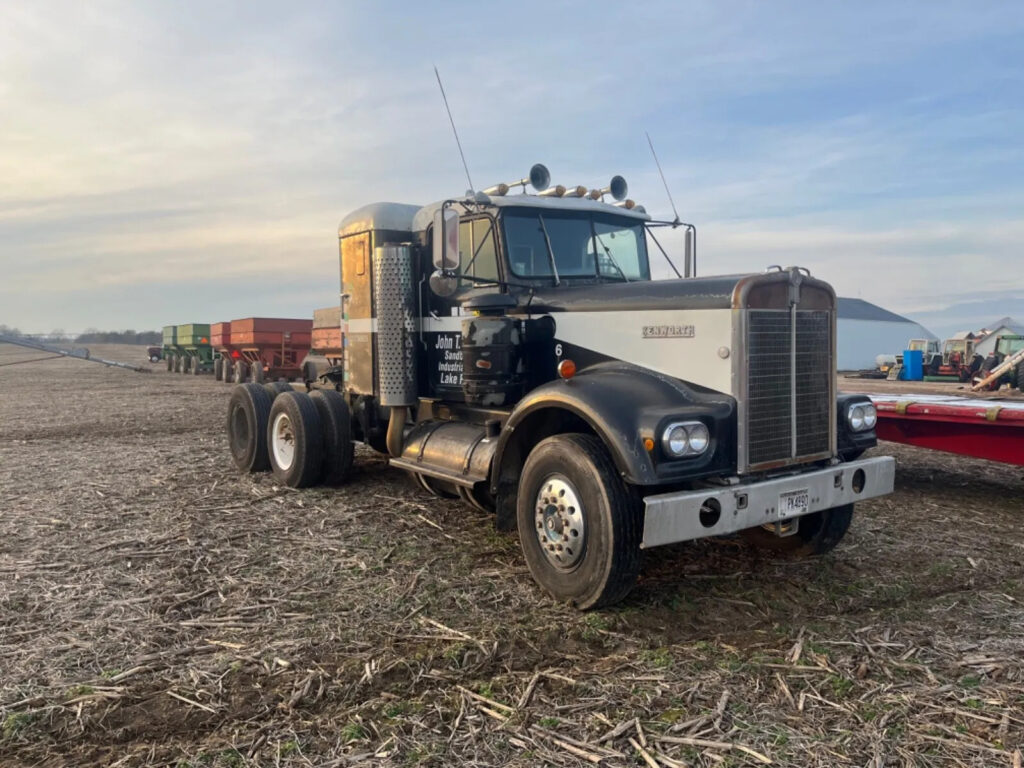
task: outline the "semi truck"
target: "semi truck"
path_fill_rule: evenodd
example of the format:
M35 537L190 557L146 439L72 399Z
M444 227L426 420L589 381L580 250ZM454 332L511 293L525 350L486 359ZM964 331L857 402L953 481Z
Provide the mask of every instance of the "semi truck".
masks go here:
M280 482L293 487L349 480L354 442L366 443L436 496L458 497L491 515L499 530L516 530L530 574L554 598L586 610L623 600L638 579L642 550L697 538L739 534L757 546L790 556L819 555L834 548L849 528L855 503L892 492L895 461L890 456L861 456L876 444L874 407L866 395L836 393L836 301L834 289L802 267L775 267L753 274L695 277L695 228L678 221L657 221L627 198L621 176L606 188L550 186L535 166L529 178L422 206L379 202L351 212L339 225L341 287L340 360L308 359L311 391L276 391L251 382L233 388L226 423L233 460L242 471L271 470ZM678 272L655 235L657 227L684 228L684 272ZM664 258L679 277L652 280L652 260Z

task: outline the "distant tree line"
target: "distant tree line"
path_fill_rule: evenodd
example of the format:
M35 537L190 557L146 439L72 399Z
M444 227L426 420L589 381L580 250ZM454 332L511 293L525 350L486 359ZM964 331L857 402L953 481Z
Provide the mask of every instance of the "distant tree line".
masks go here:
M76 335L68 333L61 329L57 329L45 334L23 334L18 328L0 324L0 335L17 336L24 336L45 343L53 344L70 343L106 343L152 345L160 345L162 341L162 334L158 331L136 331L131 329L122 331L101 331L95 328L86 329L83 333Z
M122 331L102 331L93 328L89 328L74 339L74 343L107 343L149 345L160 345L162 341L162 334L158 331L136 331L131 329Z

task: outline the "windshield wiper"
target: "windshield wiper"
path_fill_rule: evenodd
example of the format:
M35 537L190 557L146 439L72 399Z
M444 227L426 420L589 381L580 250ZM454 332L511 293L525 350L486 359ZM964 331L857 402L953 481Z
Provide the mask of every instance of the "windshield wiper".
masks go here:
M560 286L560 279L559 277L551 243L542 214L538 214L538 217L544 237L547 249L554 280L554 286Z

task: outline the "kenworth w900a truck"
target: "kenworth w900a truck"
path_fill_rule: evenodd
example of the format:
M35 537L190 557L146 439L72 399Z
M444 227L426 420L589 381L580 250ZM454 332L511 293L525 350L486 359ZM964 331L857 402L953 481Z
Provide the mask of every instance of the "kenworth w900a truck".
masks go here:
M455 496L493 515L499 529L517 530L530 573L552 596L586 610L623 599L637 579L641 549L695 538L740 533L756 545L796 555L823 553L838 544L850 524L854 503L892 492L895 461L889 457L860 458L875 442L875 411L866 395L836 395L836 298L831 286L796 267L740 275L692 277L694 230L688 224L685 272L679 279L652 280L651 260L661 249L652 228L676 222L657 222L629 200L606 204L602 196L625 197L621 178L604 190L552 187L535 167L536 194L508 194L510 184L421 207L388 202L355 210L340 224L342 364L312 357L305 362L311 393L247 384L234 389L227 426L235 462L246 471L269 469L290 486L345 482L357 440L386 455L433 494Z

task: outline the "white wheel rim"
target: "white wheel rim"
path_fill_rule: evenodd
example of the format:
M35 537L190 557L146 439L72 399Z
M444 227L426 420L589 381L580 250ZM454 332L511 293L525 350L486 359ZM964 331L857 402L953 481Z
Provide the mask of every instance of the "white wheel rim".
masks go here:
M282 470L287 471L293 464L295 453L295 437L292 425L287 413L281 412L275 418L272 425L271 435L272 451L276 465Z
M565 476L554 474L545 479L538 492L535 502L535 528L542 552L552 565L562 570L569 570L577 565L586 548L586 531L584 514L576 490Z

